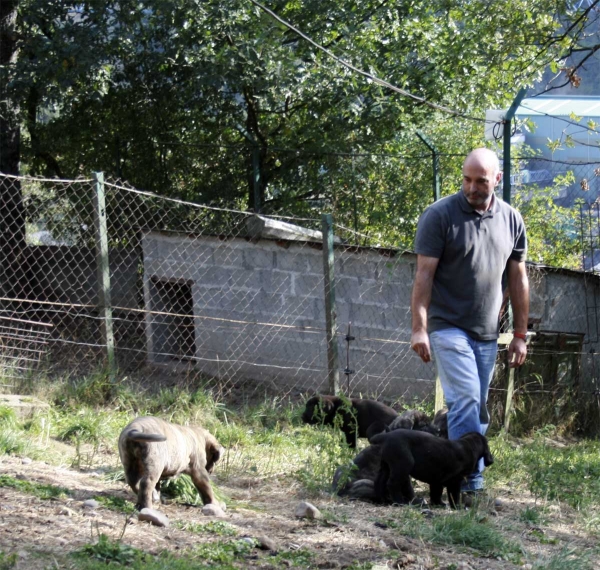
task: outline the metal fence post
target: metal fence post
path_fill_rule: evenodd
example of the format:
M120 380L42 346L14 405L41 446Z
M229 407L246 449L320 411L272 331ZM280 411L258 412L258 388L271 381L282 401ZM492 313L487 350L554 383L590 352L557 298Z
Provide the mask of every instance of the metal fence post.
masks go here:
M322 228L323 250L325 307L326 319L326 329L329 391L334 395L338 395L340 389L339 380L338 349L336 334L335 289L334 268L334 249L333 222L331 214L322 214Z
M520 103L524 97L527 90L525 88L521 88L511 105L504 118L503 133L503 200L510 205L512 191L510 178L511 168L511 127L512 121ZM510 416L512 412L512 400L514 395L515 375L515 369L508 367L508 376L507 397L505 407L504 430L508 432L510 424ZM509 326L512 331L513 325L513 319L512 308L509 302L508 311Z
M439 169L439 154L436 148L433 144L424 134L417 130L416 133L422 142L431 150L432 156L433 195L434 202L439 200L441 198ZM444 405L444 395L439 376L436 372L435 389L435 398L434 409L436 412L442 409Z
M439 165L439 154L436 148L433 144L424 134L417 130L416 133L422 142L431 150L432 156L432 164L433 186L433 197L434 201L438 201L441 197L440 188Z
M105 347L109 373L112 380L114 380L116 369L112 313L110 290L110 276L108 246L107 225L104 185L104 174L97 171L94 175L95 186L94 207L94 215L96 246L96 254L98 289L98 306L101 319L102 341Z
M511 164L511 127L512 121L520 104L526 93L527 89L525 88L521 88L511 105L504 118L503 131L503 200L510 205L511 201L511 184L510 180Z
M254 144L252 152L253 175L253 185L254 207L254 212L258 214L261 212L260 181L261 176L260 171L260 149L258 145Z

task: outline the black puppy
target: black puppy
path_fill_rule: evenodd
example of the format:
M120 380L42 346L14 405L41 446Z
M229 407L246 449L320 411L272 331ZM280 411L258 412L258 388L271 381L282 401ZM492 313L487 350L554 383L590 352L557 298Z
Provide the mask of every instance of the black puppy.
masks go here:
M461 481L474 471L480 458L484 458L484 463L487 467L493 463L487 440L484 436L476 432L469 433L456 440L446 440L421 431L399 429L394 431L378 434L371 438L370 442L375 445L382 445L380 469L375 482L375 494L382 503L388 495L394 503L409 504L415 496L411 481L411 477L430 485L430 500L432 505L444 505L442 498L443 489L446 488L450 504L454 509L459 505Z
M431 423L430 417L424 412L417 410L405 410L397 416L389 426L390 431L397 429L410 429L421 430L428 427Z
M367 437L367 430L374 422L381 422L387 427L398 415L396 411L382 403L374 400L353 398L351 399L327 395L318 395L308 399L302 418L304 422L312 425L319 424L341 427L349 446L356 448L358 437Z
M381 446L374 445L370 445L365 448L354 458L352 462L343 467L338 467L335 472L332 483L332 490L339 496L347 496L352 499L358 499L376 501L377 499L374 489L374 482L378 473L380 468L381 450Z
M448 410L447 408L442 408L435 413L431 426L437 431L437 435L443 438L448 439L448 424L447 420Z

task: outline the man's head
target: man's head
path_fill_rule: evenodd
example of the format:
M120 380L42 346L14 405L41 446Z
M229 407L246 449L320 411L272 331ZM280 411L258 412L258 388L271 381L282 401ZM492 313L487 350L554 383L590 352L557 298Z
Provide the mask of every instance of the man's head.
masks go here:
M499 160L494 152L485 148L479 148L472 151L465 160L463 166L463 181L462 186L464 195L471 206L478 210L485 210L489 208L493 195L494 189L499 182L502 176L500 171Z

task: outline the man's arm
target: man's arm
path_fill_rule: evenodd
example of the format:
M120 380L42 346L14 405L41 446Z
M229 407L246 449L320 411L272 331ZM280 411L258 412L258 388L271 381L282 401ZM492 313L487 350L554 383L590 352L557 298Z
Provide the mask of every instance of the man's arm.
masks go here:
M526 334L527 330L529 311L529 286L525 263L509 259L508 264L508 287L513 313L514 329L516 332ZM513 337L508 349L509 367L516 367L520 366L524 363L527 353L527 346L525 340Z
M417 255L417 267L411 300L412 326L411 347L421 358L425 362L431 361L431 354L429 338L427 331L427 314L431 298L434 276L439 262L439 258Z

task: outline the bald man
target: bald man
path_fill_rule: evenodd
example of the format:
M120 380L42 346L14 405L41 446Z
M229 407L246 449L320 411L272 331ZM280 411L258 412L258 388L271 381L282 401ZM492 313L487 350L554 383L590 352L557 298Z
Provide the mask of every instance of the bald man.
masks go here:
M502 275L507 269L508 287L514 318L514 336L508 349L510 367L522 366L527 354L526 337L529 307L529 287L525 264L527 247L526 232L521 215L513 208L495 196L494 191L502 176L496 154L487 148L479 148L472 151L464 161L462 191L438 201L426 209L419 220L416 237L417 268L411 301L412 319L411 347L425 363L434 360L446 399L449 439L457 439L466 433L475 431L485 435L489 422L487 403L489 386L494 372L499 332L499 315L503 296ZM484 490L483 464L463 484L462 491L469 493Z

